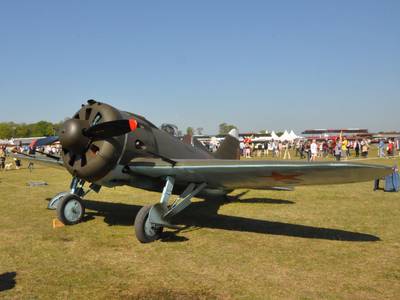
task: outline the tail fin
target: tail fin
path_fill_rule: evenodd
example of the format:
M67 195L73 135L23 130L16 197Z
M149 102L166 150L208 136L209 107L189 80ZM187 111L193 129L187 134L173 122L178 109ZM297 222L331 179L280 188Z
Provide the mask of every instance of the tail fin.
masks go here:
M232 129L225 138L218 149L214 154L214 157L218 159L240 159L240 146L238 130L236 129Z

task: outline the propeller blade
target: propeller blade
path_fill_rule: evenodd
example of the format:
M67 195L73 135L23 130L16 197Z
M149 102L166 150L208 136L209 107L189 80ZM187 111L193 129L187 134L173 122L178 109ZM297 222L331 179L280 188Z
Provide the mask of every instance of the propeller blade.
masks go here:
M125 119L123 120L118 120L100 123L92 126L83 132L84 135L90 138L103 139L110 138L115 136L119 136L133 131L138 127L137 121L135 119L131 119L127 120Z

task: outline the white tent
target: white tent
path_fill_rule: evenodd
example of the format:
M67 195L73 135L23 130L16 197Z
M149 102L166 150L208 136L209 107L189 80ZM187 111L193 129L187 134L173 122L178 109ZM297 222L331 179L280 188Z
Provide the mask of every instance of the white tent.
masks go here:
M293 130L291 130L291 133L290 131L289 135L292 141L293 140L300 138L295 134Z
M272 139L275 140L279 140L279 138L276 134L275 131L272 131L271 136Z
M287 130L285 130L283 134L280 136L279 140L282 141L291 141L290 135L289 134Z

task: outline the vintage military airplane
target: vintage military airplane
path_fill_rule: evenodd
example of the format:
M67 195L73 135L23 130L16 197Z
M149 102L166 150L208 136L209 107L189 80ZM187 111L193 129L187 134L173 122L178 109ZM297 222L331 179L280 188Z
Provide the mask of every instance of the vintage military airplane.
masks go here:
M158 239L164 227L176 227L170 220L190 204L193 196L226 195L233 190L241 188L260 189L285 189L300 185L338 184L372 180L389 174L392 170L386 166L350 163L334 163L330 162L310 163L291 161L271 161L239 160L239 143L237 131L231 131L215 153L210 153L196 139L183 141L165 131L158 128L142 116L118 110L110 105L92 100L88 100L73 117L64 123L58 137L53 137L37 141L37 146L52 143L59 139L62 147L62 154L60 159L50 156L56 163L64 166L72 174L71 191L54 196L49 206L56 206L58 219L66 225L72 225L81 222L85 212L84 204L81 200L90 190L99 191L102 186L111 187L126 185L142 189L161 192L160 203L142 207L136 216L134 224L136 236L140 242L147 243ZM178 194L177 199L170 204L170 194ZM91 183L88 190L84 190L85 182ZM25 156L30 159L38 157Z

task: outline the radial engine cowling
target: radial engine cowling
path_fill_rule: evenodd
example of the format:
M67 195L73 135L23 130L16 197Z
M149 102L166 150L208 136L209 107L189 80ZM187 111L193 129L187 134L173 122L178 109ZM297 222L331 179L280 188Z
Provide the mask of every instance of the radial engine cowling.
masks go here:
M87 105L83 105L81 109L76 113L72 119L65 121L60 132L60 142L62 146L62 157L66 168L72 175L91 182L99 180L115 167L121 155L125 138L123 135L101 139L91 139L84 134L88 128L97 124L112 121L119 120L123 118L120 111L109 105L91 100L89 100Z

